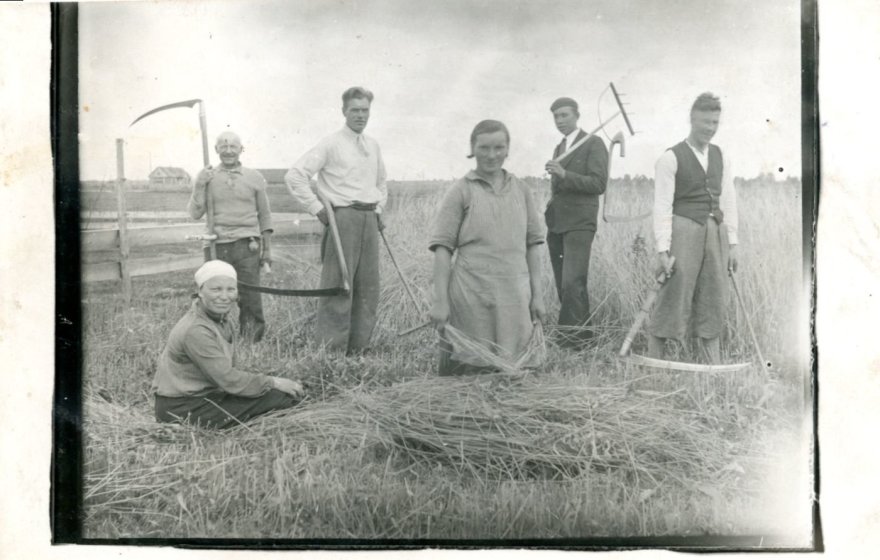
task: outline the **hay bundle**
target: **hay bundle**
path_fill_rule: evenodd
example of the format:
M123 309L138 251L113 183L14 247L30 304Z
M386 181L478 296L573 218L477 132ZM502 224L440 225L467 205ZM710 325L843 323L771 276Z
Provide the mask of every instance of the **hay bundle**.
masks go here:
M669 400L676 393L646 395L628 390L625 386L590 387L575 379L552 378L523 374L500 373L458 378L427 378L401 383L379 393L353 395L355 405L364 415L376 438L415 460L439 461L466 471L480 472L503 478L574 476L589 471L619 470L634 480L676 481L686 485L708 482L719 483L729 478L731 461L737 452L737 444L727 441L695 414L675 408Z

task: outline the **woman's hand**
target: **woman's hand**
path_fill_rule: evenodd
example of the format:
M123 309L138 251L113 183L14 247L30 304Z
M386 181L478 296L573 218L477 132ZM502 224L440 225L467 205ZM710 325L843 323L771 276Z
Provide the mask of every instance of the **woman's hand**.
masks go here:
M536 320L540 321L542 324L545 323L546 317L546 309L543 300L543 298L536 294L531 297L529 306L531 318L533 322Z
M272 381L274 388L294 397L302 397L304 393L303 386L298 382L285 378L277 377L273 377Z
M436 330L441 331L445 326L448 321L450 311L448 301L435 301L430 311L430 320L432 325Z

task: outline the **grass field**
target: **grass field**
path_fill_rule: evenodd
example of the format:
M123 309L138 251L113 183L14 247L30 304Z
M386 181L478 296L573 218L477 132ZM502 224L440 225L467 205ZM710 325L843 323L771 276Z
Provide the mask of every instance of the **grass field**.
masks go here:
M768 378L757 365L741 373L720 375L653 372L621 363L615 355L648 286L654 264L650 221L601 225L593 246L589 289L599 333L593 345L578 353L548 344L546 364L536 373L497 387L474 380L449 380L450 386L493 404L503 418L505 407L529 410L531 397L542 390L577 396L607 427L593 433L558 421L553 425L600 442L576 469L531 471L475 468L475 457L462 453L458 461L397 446L382 422L406 388L424 388L419 399L436 395L438 410L461 403L438 403L446 386L434 379L436 334L427 329L401 339L395 333L424 321L425 314L410 304L383 249L383 288L374 352L354 359L328 354L311 344L316 300L263 296L270 330L261 345L241 347L241 367L300 379L308 386L308 400L300 408L221 433L154 424L149 389L155 363L170 329L190 305L191 272L135 280L133 305L126 309L113 283L84 286L85 536L90 538L161 537L480 539L676 535L767 535L769 544L809 545L810 454L805 437L809 430L803 341L807 326L802 304L800 188L788 183L739 189L741 258L740 289L765 357L773 364ZM422 300L428 302L431 262L426 241L439 193L415 197L397 196L386 233L397 258ZM318 281L317 249L293 252L279 239L272 284L314 288ZM729 319L722 343L726 362L755 361L744 316L730 296ZM615 213L635 214L650 206L650 192L616 184L608 196ZM558 310L549 263L545 261L545 298L552 317ZM547 187L536 184L536 197L544 201ZM634 350L644 352L644 340L638 339ZM680 358L689 359L692 351L683 347ZM397 423L416 422L404 413Z

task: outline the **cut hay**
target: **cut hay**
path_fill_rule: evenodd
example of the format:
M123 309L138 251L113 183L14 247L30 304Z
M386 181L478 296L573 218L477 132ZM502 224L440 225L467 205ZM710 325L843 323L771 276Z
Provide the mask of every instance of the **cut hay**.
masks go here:
M458 378L426 378L398 384L378 393L353 394L354 403L372 431L372 436L415 461L440 462L465 472L486 473L497 478L569 477L592 471L621 470L630 480L643 482L717 485L730 483L741 470L734 460L742 451L736 442L725 439L716 416L710 423L699 414L675 407L675 392L663 394L632 391L627 386L590 387L575 379L551 378L525 374L499 373Z

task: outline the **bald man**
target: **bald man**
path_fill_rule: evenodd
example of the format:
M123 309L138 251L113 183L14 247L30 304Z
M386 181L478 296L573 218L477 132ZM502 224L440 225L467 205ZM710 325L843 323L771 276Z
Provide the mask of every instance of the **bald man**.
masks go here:
M271 263L270 238L273 232L270 207L267 195L267 183L259 171L241 166L240 157L244 149L240 137L232 131L225 131L216 138L215 151L220 156L221 165L216 167L209 165L197 175L187 209L193 219L199 220L206 212L206 189L210 187L214 202L214 232L217 236L216 245L216 258L233 265L240 282L260 285L260 268L263 263ZM261 296L258 292L241 291L238 298L240 331L244 340L258 342L262 339L266 326L262 305ZM209 247L205 246L205 261L210 259Z

